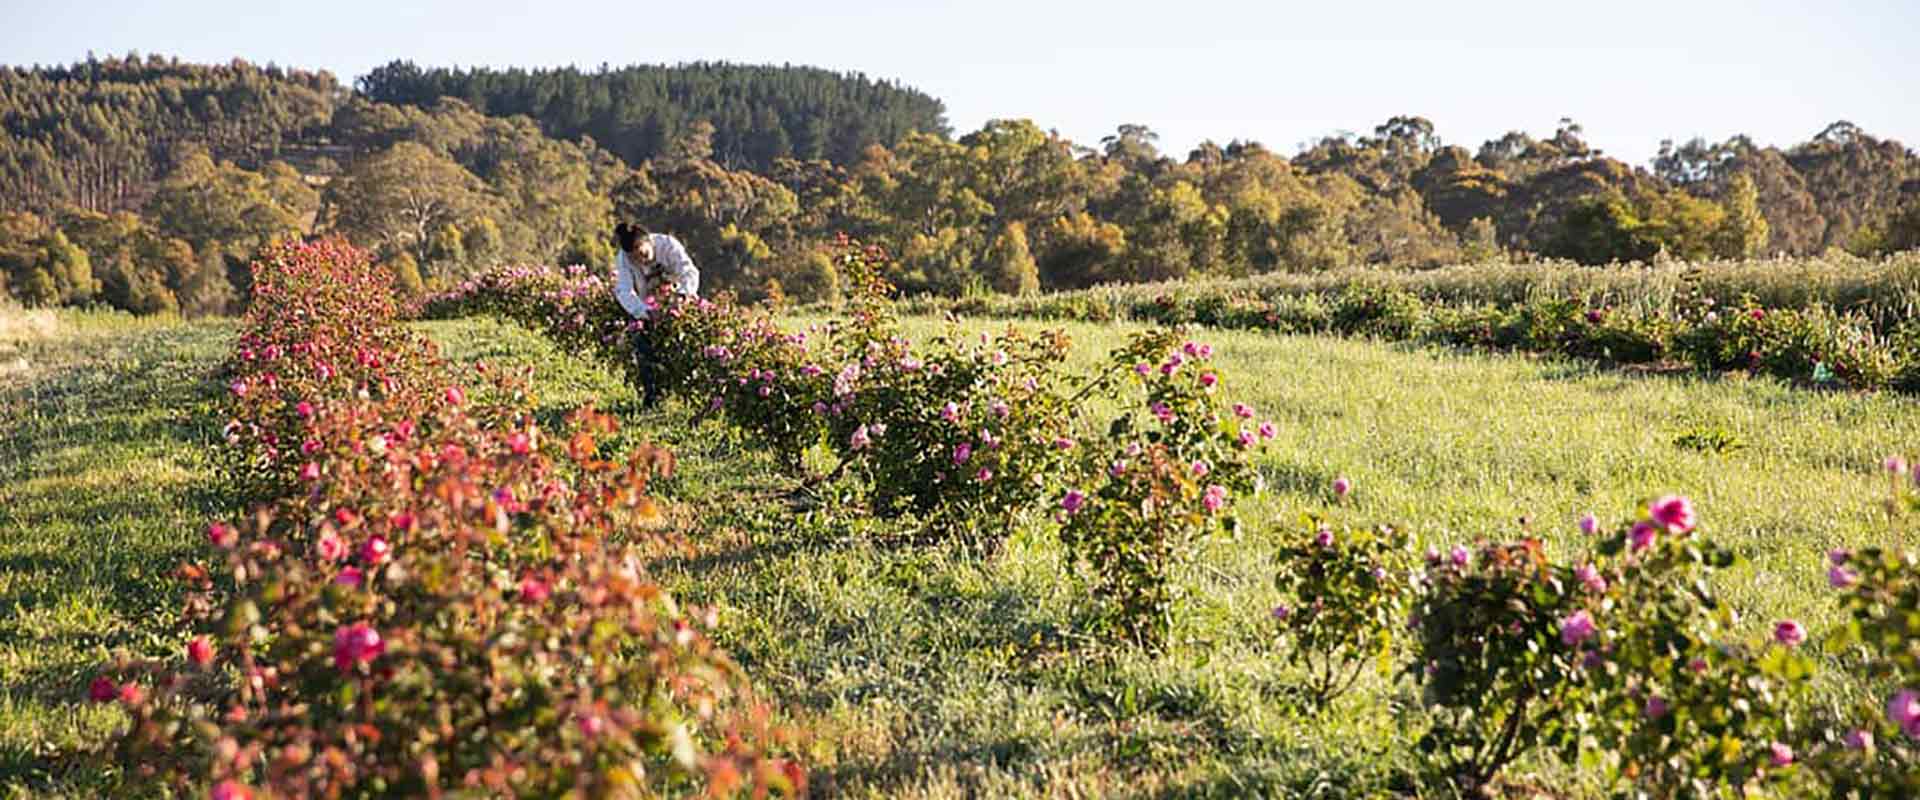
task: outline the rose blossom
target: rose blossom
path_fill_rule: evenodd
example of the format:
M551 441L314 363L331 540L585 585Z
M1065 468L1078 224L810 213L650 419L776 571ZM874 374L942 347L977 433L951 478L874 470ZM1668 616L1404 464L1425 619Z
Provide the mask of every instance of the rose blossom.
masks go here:
M952 454L952 459L955 464L962 464L968 461L972 455L973 449L971 444L963 442L954 448Z
M1471 557L1471 551L1463 545L1455 545L1450 552L1450 561L1454 566L1464 568L1470 563Z
M190 662L198 666L204 667L211 663L214 657L214 652L211 642L207 636L202 635L194 638L187 644L187 654Z
M519 598L524 604L535 605L542 603L550 597L551 589L547 583L533 576L526 576L520 583L518 589Z
M391 553L391 545L385 537L378 535L367 538L359 550L359 555L362 561L369 565L375 565L385 562Z
M369 663L385 652L385 644L377 630L363 622L337 629L334 639L334 659L337 669L348 670L358 665Z
M233 527L222 522L214 522L209 525L207 531L208 540L214 546L221 549L230 549L238 544L238 533Z
M1594 535L1599 529L1599 522L1596 516L1591 513L1587 513L1580 518L1578 525L1580 531L1584 534L1590 536Z
M1776 623L1773 632L1773 637L1775 641L1788 647L1796 647L1803 643L1807 636L1806 630L1802 624L1793 620L1783 620Z
M1223 485L1213 484L1208 487L1203 496L1203 504L1210 513L1217 512L1225 505L1228 495L1228 491Z
M1635 524L1630 533L1631 547L1634 551L1644 550L1650 547L1657 541L1658 529L1653 525L1643 521Z
M1195 477L1203 477L1209 474L1211 470L1211 466L1205 459L1194 461L1189 469Z
M1670 532L1677 534L1684 534L1693 530L1697 521L1694 509L1690 501L1685 496L1669 495L1658 499L1649 507L1649 514L1654 521L1663 526Z
M1794 763L1795 757L1794 751L1786 743L1774 742L1769 747L1771 765L1776 768L1783 768Z
M1333 482L1332 487L1337 497L1345 497L1351 490L1351 483L1346 477L1338 477Z
M1254 416L1255 412L1252 407L1244 403L1237 402L1232 406L1232 410L1236 417L1243 419L1249 419Z
M1334 534L1329 528L1320 528L1311 542L1317 547L1326 548L1333 546L1334 542Z
M323 561L336 562L345 558L348 553L348 545L346 541L330 528L327 528L315 542L315 552Z
M1068 491L1061 501L1062 508L1069 514L1077 514L1083 506L1085 501L1085 495L1077 489L1073 489Z
M1563 643L1571 647L1576 647L1594 636L1597 632L1597 628L1588 612L1584 610L1580 610L1560 620L1559 628Z
M1605 593L1608 583L1593 564L1584 564L1575 569L1575 575L1588 590L1597 593Z
M1827 575L1830 586L1835 589L1846 589L1854 585L1858 579L1858 575L1852 570L1843 566L1832 566L1828 571Z

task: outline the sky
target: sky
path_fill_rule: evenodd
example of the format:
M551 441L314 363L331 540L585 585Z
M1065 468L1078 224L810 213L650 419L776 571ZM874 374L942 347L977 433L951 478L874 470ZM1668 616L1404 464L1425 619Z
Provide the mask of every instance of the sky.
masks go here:
M818 66L898 81L942 99L957 135L996 118L1029 118L1082 144L1095 144L1122 123L1144 124L1159 134L1162 151L1180 158L1201 140L1253 139L1284 153L1331 133L1368 131L1395 114L1424 115L1445 142L1471 148L1515 128L1546 138L1564 116L1582 124L1588 142L1613 156L1644 165L1664 139L1717 141L1739 132L1782 147L1808 139L1834 120L1848 119L1878 137L1920 142L1920 0L1792 1L1434 2L1430 0L1322 0L1318 2L979 0L968 2L739 0L735 2L337 0L321 3L221 0L158 3L151 0L0 0L0 65L56 64L136 51L199 62L248 61L330 70L346 82L396 58L431 66L598 66L707 60Z

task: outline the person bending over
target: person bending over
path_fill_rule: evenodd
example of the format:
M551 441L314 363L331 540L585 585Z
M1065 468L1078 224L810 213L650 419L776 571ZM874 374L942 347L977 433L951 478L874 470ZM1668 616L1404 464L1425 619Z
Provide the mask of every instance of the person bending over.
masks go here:
M631 343L643 387L643 404L650 408L657 404L661 392L657 377L657 360L650 328L646 323L657 308L656 296L664 286L683 297L698 296L699 272L681 242L671 235L650 232L637 224L621 223L614 228L615 241L619 251L616 257L614 294L623 309L640 324L632 326Z

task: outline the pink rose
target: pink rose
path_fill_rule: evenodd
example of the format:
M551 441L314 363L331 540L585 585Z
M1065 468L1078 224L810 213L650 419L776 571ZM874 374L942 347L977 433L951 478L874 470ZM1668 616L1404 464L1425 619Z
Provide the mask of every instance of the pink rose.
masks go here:
M1694 509L1690 501L1685 496L1669 495L1658 499L1649 507L1649 513L1652 519L1673 534L1686 534L1693 530L1697 521Z
M189 661L198 666L204 667L211 663L214 657L214 650L208 636L201 635L194 638L187 644L187 653Z
M1069 514L1076 514L1081 510L1084 505L1086 497L1081 491L1074 489L1068 491L1061 501L1062 508Z
M1560 633L1563 643L1570 647L1577 647L1597 634L1597 628L1589 613L1583 609L1561 619L1559 625Z
M363 622L337 629L334 639L334 658L337 669L349 670L358 665L369 663L385 652L385 644L377 630Z
M1773 637L1775 641L1788 647L1796 647L1804 642L1807 637L1807 632L1802 624L1793 620L1783 620L1776 623L1773 632Z

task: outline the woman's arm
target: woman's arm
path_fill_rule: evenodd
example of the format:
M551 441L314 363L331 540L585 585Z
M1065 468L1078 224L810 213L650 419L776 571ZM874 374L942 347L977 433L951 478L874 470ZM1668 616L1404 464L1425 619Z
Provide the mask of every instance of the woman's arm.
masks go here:
M616 276L614 294L621 307L631 316L637 319L645 319L647 312L646 305L635 289L635 271L624 253L619 253L616 258L614 269Z

